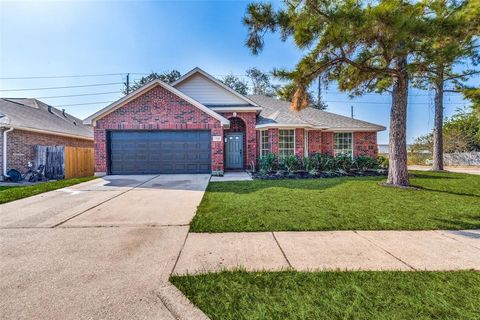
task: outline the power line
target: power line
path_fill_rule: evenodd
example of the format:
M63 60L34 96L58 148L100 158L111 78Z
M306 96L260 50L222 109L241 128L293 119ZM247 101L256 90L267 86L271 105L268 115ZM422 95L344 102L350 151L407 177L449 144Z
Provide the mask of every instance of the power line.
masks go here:
M67 78L72 78L93 77L98 77L107 76L122 75L127 73L110 73L108 74L99 74L79 75L72 75L52 76L34 76L14 77L0 77L0 80L19 80L38 79L46 79Z
M61 89L73 88L86 87L106 86L110 85L114 85L123 84L123 82L114 82L110 83L98 84L80 85L72 86L52 87L34 88L10 89L1 89L0 92L19 91L27 91L42 90Z
M55 96L37 97L35 98L38 99L47 99L60 98L73 97L86 96L103 95L107 94L120 93L120 91L112 91L110 92L95 93L87 94L81 94L71 95Z
M84 105L102 104L108 103L110 103L109 104L115 101L101 101L99 102L82 103L70 104L64 104L55 106L56 108L63 107L75 106Z

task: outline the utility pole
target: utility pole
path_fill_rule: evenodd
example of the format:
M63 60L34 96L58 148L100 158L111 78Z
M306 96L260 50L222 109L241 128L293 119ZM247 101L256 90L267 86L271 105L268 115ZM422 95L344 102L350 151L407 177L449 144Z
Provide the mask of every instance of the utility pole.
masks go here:
M354 108L352 104L351 107L351 118L354 118Z
M127 96L130 92L130 86L129 77L129 73L127 73L126 80L126 90Z

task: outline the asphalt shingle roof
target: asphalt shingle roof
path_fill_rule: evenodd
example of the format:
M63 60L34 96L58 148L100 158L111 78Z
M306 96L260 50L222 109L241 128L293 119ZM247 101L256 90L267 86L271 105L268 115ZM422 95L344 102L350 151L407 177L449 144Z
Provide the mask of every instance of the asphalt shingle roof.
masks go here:
M298 112L291 110L289 102L261 95L247 95L248 98L258 104L263 108L258 118L257 125L277 124L282 125L308 125L320 128L331 129L361 129L381 131L387 129L383 126L379 125L332 113L316 109L310 107Z
M93 138L93 132L92 128L83 124L82 120L75 117L67 113L63 114L61 110L51 107L49 112L49 105L46 104L36 99L18 98L0 98L0 125L10 126L19 128L40 130L48 132L52 134L65 134L88 138Z

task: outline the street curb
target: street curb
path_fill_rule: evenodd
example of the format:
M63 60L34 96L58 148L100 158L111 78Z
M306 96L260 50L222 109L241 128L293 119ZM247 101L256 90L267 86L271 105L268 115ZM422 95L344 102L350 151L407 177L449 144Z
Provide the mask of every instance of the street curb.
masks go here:
M165 306L172 314L177 320L209 320L209 317L207 316L184 296L183 293L170 283L165 283L158 291L158 295L161 300Z

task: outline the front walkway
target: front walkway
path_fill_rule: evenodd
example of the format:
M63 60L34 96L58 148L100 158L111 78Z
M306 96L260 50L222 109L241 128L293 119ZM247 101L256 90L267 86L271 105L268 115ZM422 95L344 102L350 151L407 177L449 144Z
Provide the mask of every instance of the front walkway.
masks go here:
M225 233L212 234L204 233L189 233L186 241L174 270L174 274L199 273L229 269L243 268L250 271L294 269L300 271L329 270L403 270L407 271L420 270L464 270L469 269L480 270L480 230L444 231L357 231L291 232Z

